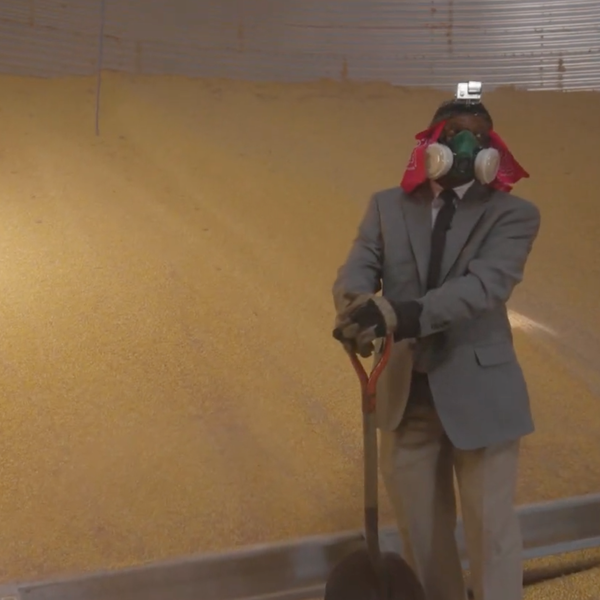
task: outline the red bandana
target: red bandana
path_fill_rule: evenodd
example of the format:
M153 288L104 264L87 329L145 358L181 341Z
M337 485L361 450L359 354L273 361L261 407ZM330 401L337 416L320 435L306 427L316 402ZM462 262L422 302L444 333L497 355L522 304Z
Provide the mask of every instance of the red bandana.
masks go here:
M401 185L405 192L409 193L427 180L425 165L425 150L431 144L437 142L444 128L445 120L419 133L415 137L417 143L412 153L402 180ZM501 191L509 192L515 183L524 178L528 178L529 174L523 169L513 156L504 142L496 132L490 131L491 147L497 149L500 154L500 167L496 179L489 185Z

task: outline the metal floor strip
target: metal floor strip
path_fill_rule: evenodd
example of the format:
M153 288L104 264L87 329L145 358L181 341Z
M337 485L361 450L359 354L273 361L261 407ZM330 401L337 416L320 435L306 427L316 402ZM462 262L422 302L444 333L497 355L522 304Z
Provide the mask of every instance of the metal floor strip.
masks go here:
M43 582L16 584L0 589L0 599L11 596L16 600L165 600L307 600L320 596L326 579L331 569L343 556L363 543L362 532L356 531L326 536L316 536L279 544L265 544L217 554L208 554L111 572L92 573L72 578ZM600 493L521 507L519 513L527 558L536 558L600 546ZM381 542L384 549L401 551L401 544L394 527L382 529ZM462 525L458 526L457 537L462 556L467 565Z

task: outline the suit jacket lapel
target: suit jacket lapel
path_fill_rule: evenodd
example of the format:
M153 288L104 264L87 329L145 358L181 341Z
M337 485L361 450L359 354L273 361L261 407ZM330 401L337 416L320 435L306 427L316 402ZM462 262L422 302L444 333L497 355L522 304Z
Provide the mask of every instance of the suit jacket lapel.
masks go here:
M440 284L445 280L467 242L473 229L483 215L491 190L482 185L475 182L469 189L465 195L457 204L457 209L452 222L451 229L447 232L446 243L441 267L440 280Z
M423 185L410 195L402 193L401 202L410 242L417 267L422 290L425 290L431 247L432 219L432 204L433 194L429 185Z

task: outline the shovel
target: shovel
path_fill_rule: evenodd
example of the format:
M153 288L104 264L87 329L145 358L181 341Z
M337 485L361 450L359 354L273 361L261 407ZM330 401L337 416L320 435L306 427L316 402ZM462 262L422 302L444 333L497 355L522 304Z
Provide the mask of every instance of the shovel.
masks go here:
M333 569L326 583L324 600L425 600L424 591L416 576L407 563L398 554L381 552L379 543L378 520L378 457L376 415L376 384L389 359L393 343L393 336L388 336L380 358L369 376L355 353L349 352L350 359L360 381L362 394L363 434L364 456L364 520L366 547L349 554ZM334 338L342 340L341 330L336 329L333 333Z

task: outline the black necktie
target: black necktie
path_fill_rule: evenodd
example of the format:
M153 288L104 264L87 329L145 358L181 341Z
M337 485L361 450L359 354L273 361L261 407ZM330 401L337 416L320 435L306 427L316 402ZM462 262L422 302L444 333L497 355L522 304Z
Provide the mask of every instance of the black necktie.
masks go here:
M456 208L455 206L456 194L451 188L447 190L443 190L440 196L444 203L439 211L433 228L431 240L431 250L427 282L427 290L437 287L439 281L442 261L446 240L446 235L452 221Z

